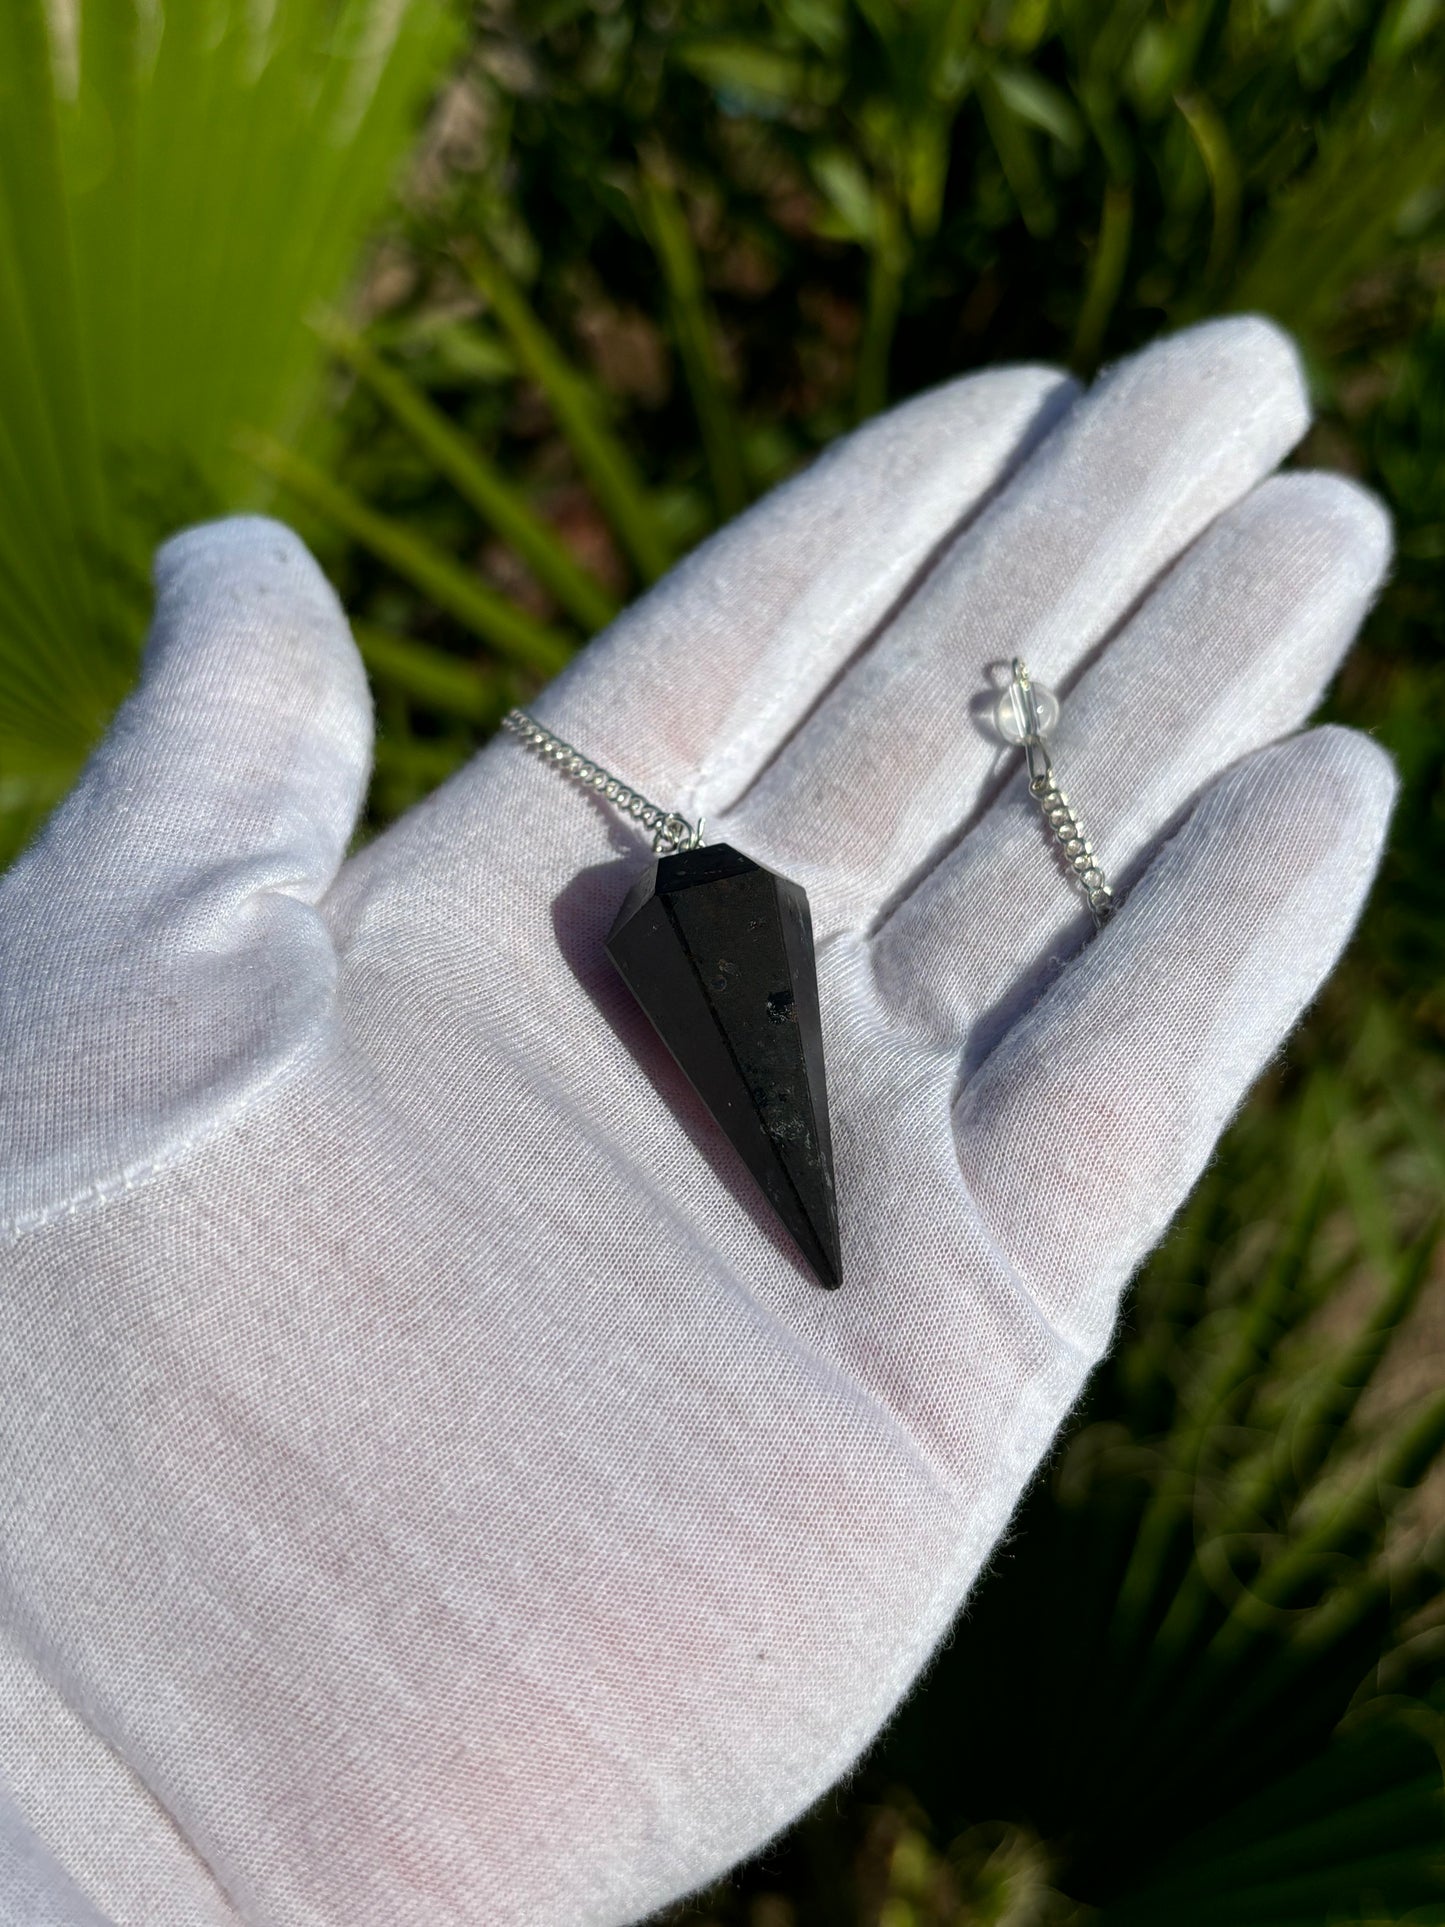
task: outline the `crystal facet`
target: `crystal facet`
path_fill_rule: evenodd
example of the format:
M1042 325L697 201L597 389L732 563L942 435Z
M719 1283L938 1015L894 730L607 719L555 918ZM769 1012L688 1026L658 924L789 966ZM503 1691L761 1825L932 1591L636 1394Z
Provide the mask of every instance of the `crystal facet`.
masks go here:
M838 1227L816 970L809 908L804 890L723 844L661 857L639 876L617 917L606 943L609 956L701 1099L743 1159L821 1284L831 1288L841 1283Z

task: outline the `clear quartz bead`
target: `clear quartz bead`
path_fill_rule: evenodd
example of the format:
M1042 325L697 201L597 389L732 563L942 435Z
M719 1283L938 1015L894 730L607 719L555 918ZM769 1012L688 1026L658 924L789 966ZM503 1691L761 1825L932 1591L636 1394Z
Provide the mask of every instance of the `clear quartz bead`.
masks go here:
M1022 690L1012 680L998 698L994 711L995 725L1001 737L1010 745L1021 746L1028 735ZM1046 737L1054 730L1059 716L1059 704L1052 691L1036 682L1031 685L1038 711L1040 734Z

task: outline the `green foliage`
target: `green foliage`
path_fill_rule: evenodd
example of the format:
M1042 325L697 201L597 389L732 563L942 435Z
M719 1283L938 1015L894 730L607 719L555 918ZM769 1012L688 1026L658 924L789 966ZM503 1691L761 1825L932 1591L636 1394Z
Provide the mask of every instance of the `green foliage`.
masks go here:
M569 615L591 631L604 626L618 611L612 597L577 561L549 525L539 517L502 471L471 443L408 377L379 357L362 336L333 317L323 324L324 338L409 433L438 471L510 546Z
M463 257L472 278L510 340L519 368L537 384L549 403L581 471L644 582L662 575L672 559L670 544L651 511L630 454L610 430L587 383L568 362L502 264L474 240L465 249Z
M238 0L160 7L133 0L87 0L75 7L12 0L0 10L0 819L0 857L60 794L133 672L154 542L180 523L256 495L256 478L232 451L238 423L293 435L315 390L318 351L298 321L311 302L338 289L410 143L415 116L449 39L439 0L278 0L264 8Z
M1088 369L1165 328L1228 308L1263 307L1300 335L1321 413L1305 458L1364 476L1390 501L1400 538L1396 574L1331 703L1393 750L1406 788L1383 884L1344 971L1243 1118L1130 1304L1122 1336L950 1646L860 1776L752 1867L676 1919L764 1927L1198 1923L1227 1927L1445 1920L1439 1659L1445 1639L1441 1394L1427 1342L1441 1302L1439 1203L1445 1192L1445 918L1437 882L1445 805L1445 677L1436 643L1445 524L1445 37L1436 0L637 0L484 6L345 320L313 300L335 295L437 45L433 11L415 0L379 66L354 0L183 11L154 45L125 0L87 0L80 49L50 48L34 0L0 18L0 492L0 806L17 825L59 790L130 670L146 545L170 521L269 483L323 553L346 594L378 695L377 822L422 796L621 603L718 522L883 402L988 360L1038 356ZM327 433L302 433L320 341L332 357Z
M988 358L1046 356L1087 368L1168 326L1228 307L1264 307L1301 336L1328 422L1315 456L1377 475L1395 499L1407 545L1440 542L1440 427L1409 442L1416 406L1438 411L1439 349L1427 349L1445 212L1445 69L1431 0L1312 0L1307 6L1192 0L1168 9L1125 0L699 0L652 9L629 1L606 8L486 6L428 145L426 164L363 292L364 336L330 337L358 385L341 392L336 475L352 497L462 558L528 615L577 642L687 545L876 406ZM437 647L521 658L400 562L390 526L373 542L353 511L329 515L304 483L291 499L320 512L307 532L350 538L330 551L353 603ZM416 739L447 732L458 718L410 706L407 727ZM536 540L548 522L577 565L567 582Z

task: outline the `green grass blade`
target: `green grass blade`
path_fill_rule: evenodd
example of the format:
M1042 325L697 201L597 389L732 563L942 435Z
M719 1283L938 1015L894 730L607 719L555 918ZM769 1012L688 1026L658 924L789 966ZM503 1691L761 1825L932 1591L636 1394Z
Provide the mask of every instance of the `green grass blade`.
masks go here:
M408 637L397 635L368 624L355 624L352 629L360 652L371 676L418 703L445 716L483 728L492 727L514 702L512 682L484 666L469 662Z
M889 398L892 347L900 316L908 250L899 211L890 195L881 186L874 186L869 224L867 293L857 379L855 413L858 420L865 420L885 407Z
M604 422L587 383L563 355L504 268L479 242L473 241L460 251L463 264L510 340L519 362L543 390L576 461L618 537L645 581L653 581L669 567L673 556L660 518L650 501L631 457Z
M1172 1781L1208 1770L1210 1760L1227 1760L1242 1734L1278 1717L1280 1707L1309 1708L1300 1683L1341 1647L1387 1595L1389 1580L1362 1563L1404 1496L1415 1489L1445 1449L1445 1394L1428 1401L1390 1436L1376 1464L1355 1480L1318 1520L1290 1538L1228 1612L1150 1736L1160 1757L1175 1763L1160 1769L1151 1797L1167 1804ZM1190 1760L1179 1754L1182 1734L1195 1733ZM1316 1594L1324 1594L1320 1605L1308 1605Z
M1276 1611L1292 1606L1311 1590L1336 1557L1359 1558L1358 1548L1373 1542L1396 1495L1414 1489L1445 1448L1445 1397L1433 1398L1392 1434L1378 1464L1359 1476L1317 1523L1294 1537L1240 1598L1209 1648L1210 1665L1231 1665L1261 1626L1272 1625Z
M1220 1542L1249 1533L1308 1488L1327 1463L1400 1324L1429 1278L1438 1246L1438 1229L1411 1249L1397 1255L1375 1307L1353 1344L1311 1379L1303 1380L1300 1395L1269 1450L1233 1484L1226 1507L1212 1525L1212 1537ZM1218 1611L1218 1595L1196 1569L1181 1583L1153 1641L1147 1678L1155 1699L1199 1644L1211 1610Z
M241 436L240 447L267 473L318 514L358 542L443 609L509 659L538 674L549 675L564 665L573 651L565 638L530 618L503 597L484 586L440 550L406 526L375 511L304 458L269 436L249 430Z
M1210 245L1196 299L1199 306L1207 305L1214 293L1225 283L1238 251L1242 188L1238 165L1232 149L1228 127L1210 102L1200 93L1184 92L1177 97L1176 104L1194 139L1209 178L1212 198L1212 219Z
M1092 250L1082 305L1070 353L1071 365L1086 371L1094 368L1099 360L1105 335L1123 286L1133 224L1133 189L1127 182L1111 181L1105 186L1096 241Z
M1022 219L1030 235L1040 241L1052 236L1058 216L1047 177L1036 152L1034 130L1017 110L1011 92L999 86L992 74L981 76L976 90L990 138Z
M1120 1655L1146 1640L1156 1650L1139 1679L1139 1705L1157 1688L1160 1666L1172 1663L1179 1627L1172 1625L1169 1643L1146 1631L1166 1592L1168 1572L1177 1564L1176 1550L1181 1536L1193 1544L1194 1484L1200 1455L1213 1431L1230 1417L1292 1313L1292 1305L1329 1197L1329 1174L1318 1152L1325 1089L1319 1084L1312 1089L1296 1124L1294 1205L1259 1287L1233 1319L1230 1336L1192 1394L1167 1444L1166 1469L1140 1523L1133 1553L1120 1585L1111 1637ZM1183 1583L1196 1587L1203 1584L1198 1573L1186 1565ZM1162 1618L1167 1625L1176 1609L1171 1598Z
M1350 109L1321 130L1318 154L1274 204L1260 227L1230 296L1231 306L1263 310L1309 338L1315 337L1350 283L1369 262L1387 257L1404 215L1421 195L1432 193L1445 170L1445 81L1438 60L1401 68L1371 68Z
M1438 1856L1445 1810L1439 1765L1426 1741L1400 1722L1336 1740L1319 1759L1185 1842L1143 1890L1117 1908L1106 1909L1101 1927L1123 1927L1124 1921L1202 1921L1310 1918L1305 1884L1319 1882L1333 1900L1403 1874L1419 1891L1421 1876ZM1431 1870L1443 1898L1439 1866Z
M588 571L581 567L552 529L533 511L515 485L432 402L422 389L397 368L383 360L357 332L336 317L326 316L316 324L324 340L380 400L436 468L485 521L516 552L555 599L589 633L605 626L617 612L616 602Z
M673 335L696 414L719 518L726 521L746 506L750 494L735 402L724 381L716 347L718 327L705 287L700 260L677 195L661 163L644 158L638 186L638 200L642 224L661 269Z

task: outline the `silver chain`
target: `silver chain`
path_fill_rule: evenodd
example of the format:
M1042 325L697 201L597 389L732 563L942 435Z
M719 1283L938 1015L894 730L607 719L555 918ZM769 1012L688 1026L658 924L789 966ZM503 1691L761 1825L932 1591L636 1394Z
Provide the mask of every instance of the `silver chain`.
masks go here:
M1116 909L1110 885L1066 793L1058 785L1043 732L1036 691L1026 666L1016 657L1008 693L1021 734L1027 762L1029 788L1087 902L1096 927L1102 927ZM567 776L606 799L653 834L653 849L662 856L700 848L705 836L701 818L695 827L679 814L656 805L545 728L524 711L515 707L503 717L501 726Z
M1077 815L1057 781L1043 733L1036 690L1025 664L1016 657L1011 664L1011 680L1008 693L1020 728L1027 761L1029 789L1087 901L1096 928L1100 928L1116 910L1113 895Z
M662 809L587 758L582 753L541 726L523 710L515 707L504 716L500 726L566 775L605 798L653 834L653 849L662 856L700 848L703 842L704 825L701 818L695 827L678 813Z

